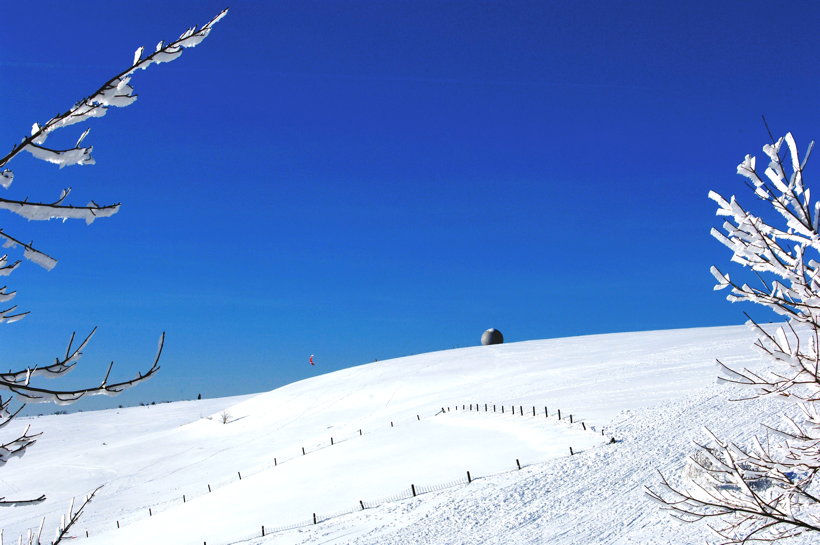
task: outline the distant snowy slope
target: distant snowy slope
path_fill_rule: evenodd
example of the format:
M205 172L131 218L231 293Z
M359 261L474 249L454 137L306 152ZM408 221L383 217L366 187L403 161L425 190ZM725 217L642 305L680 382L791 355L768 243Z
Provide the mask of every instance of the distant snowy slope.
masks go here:
M774 402L731 404L726 400L737 391L715 384L716 358L733 365L757 365L750 332L744 326L588 336L449 350L363 365L305 380L256 396L31 419L32 426L46 434L25 458L10 464L0 472L0 483L6 496L44 491L51 497L43 507L0 512L7 537L37 524L44 510L54 523L69 496L106 484L74 533L86 543L221 544L251 537L261 529L309 520L313 513L327 514L400 492L411 484L433 484L463 478L468 469L479 479L470 484L383 505L307 527L249 541L253 543L507 543L702 543L703 533L699 527L685 526L686 536L644 496L642 486L655 482L652 467L677 472L704 422L728 434L736 421L754 432L757 419L768 418ZM588 430L541 415L544 405L584 421ZM455 405L483 404L505 406L505 414L454 411ZM508 414L511 406L525 407L526 416ZM223 411L230 416L228 424L221 424ZM569 445L582 453L569 457ZM526 466L514 471L517 458ZM611 434L620 442L607 444Z
M436 352L358 366L291 384L249 400L230 409L236 415L253 415L287 425L289 419L298 419L300 427L316 415L328 425L358 427L371 421L381 425L387 417L407 417L419 410L429 410L445 403L495 402L516 403L545 402L574 411L587 420L603 423L624 409L655 405L715 382L718 358L729 364L757 361L758 357L750 348L755 336L744 326L599 335L482 346Z

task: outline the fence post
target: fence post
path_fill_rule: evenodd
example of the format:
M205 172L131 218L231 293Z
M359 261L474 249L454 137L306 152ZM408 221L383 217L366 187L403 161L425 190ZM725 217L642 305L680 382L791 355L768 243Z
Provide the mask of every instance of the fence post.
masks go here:
M275 456L274 461L275 466L279 465L278 464L277 459Z
M573 422L573 416L571 413L569 416L570 423L572 424Z
M208 486L208 491L210 494L211 490L211 486L210 484L206 485Z
M562 410L558 409L558 417L560 421L561 419L561 411Z
M533 416L536 416L536 410L534 406L533 407Z
M186 497L183 493L183 503L186 503Z
M411 484L411 489L413 497L415 497L417 495L415 485L413 484Z
M89 537L89 533L87 529L86 531L85 531L87 539Z
M241 474L242 473L238 471L237 473L238 473L239 480L242 480Z
M473 406L471 403L469 406L469 410L471 411L473 410Z
M504 413L505 409L503 405L502 406L502 411L501 409L502 414Z
M545 408L545 418L548 418L548 408L547 406L543 407Z
M584 422L581 422L582 424L583 429L586 431L586 427Z
M472 482L472 480L471 476L470 471L467 471L468 484Z
M313 523L314 525L317 524L317 517L316 513L313 513Z
M391 423L391 427L394 427L394 424L392 420Z
M516 463L519 470L521 469L520 459L516 459Z
M362 435L362 431L363 430L359 429L359 435L362 436L363 434Z
M361 501L359 502L362 510L365 510L365 506L364 505L363 500L359 500Z
M302 451L303 455L306 455L305 449L306 448L302 447Z
M117 528L119 529L120 527L119 521L116 521Z
M420 421L420 417L417 413L417 420Z
M266 536L265 535L265 528L263 524L262 526L262 537Z
M574 453L572 447L570 446L569 448L571 456L575 454Z
M152 516L152 510L149 506L149 517Z
M496 411L496 406L494 403L493 407L494 411L493 409L494 414Z
M334 441L332 436L330 439L331 446L333 446L334 445Z

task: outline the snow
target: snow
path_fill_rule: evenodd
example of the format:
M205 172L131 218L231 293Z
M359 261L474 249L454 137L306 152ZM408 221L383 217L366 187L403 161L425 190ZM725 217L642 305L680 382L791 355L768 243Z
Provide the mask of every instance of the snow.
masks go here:
M56 266L57 260L37 250L30 246L25 245L23 254L25 258L47 270L51 270Z
M731 366L759 366L751 332L743 326L575 337L448 350L363 365L311 378L259 395L20 419L14 423L45 433L23 458L5 465L0 473L0 489L7 498L46 493L49 499L39 506L0 510L6 537L37 527L45 514L47 529L56 525L71 499L105 484L72 533L86 544L290 544L327 543L377 544L576 544L701 544L709 534L703 524L682 526L652 504L643 488L658 484L656 468L672 479L683 470L695 440L704 441L704 423L719 436L744 441L760 431L759 422L774 422L783 405L775 400L731 403L740 392L731 385L716 383L716 358ZM268 530L295 524L302 526L261 537L262 525Z
M7 264L8 262L8 255L4 255L0 257L0 276L8 276L19 266L21 262L17 261L11 264ZM3 244L3 247L9 247L11 243L7 242ZM5 285L3 289L5 290Z
M92 148L75 148L60 151L47 148L33 144L30 144L23 148L37 158L57 165L62 169L66 166L77 165L86 165L95 164L95 160L91 156Z
M0 239L4 239L3 248L15 248L18 244L24 246L24 257L50 271L57 264L57 260L35 249L30 245L23 243L7 234L0 228ZM6 276L15 270L19 263L19 261L7 267L5 266L8 256L4 254L0 259L0 275Z
M10 187L10 186L13 181L14 176L13 172L9 169L4 169L0 174L0 186L6 188Z

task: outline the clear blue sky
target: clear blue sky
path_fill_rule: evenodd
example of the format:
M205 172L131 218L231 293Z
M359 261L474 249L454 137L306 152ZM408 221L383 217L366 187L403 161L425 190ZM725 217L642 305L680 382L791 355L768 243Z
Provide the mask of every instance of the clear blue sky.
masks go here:
M61 260L51 273L27 263L7 280L22 308L33 313L21 322L0 328L2 368L50 360L63 351L69 332L101 327L76 378L65 385L96 380L112 358L118 378L147 367L160 331L169 334L161 374L113 404L259 392L319 373L380 359L477 344L484 329L495 326L511 341L608 332L741 324L743 307L724 302L724 292L713 293L709 265L727 265L730 254L707 234L718 222L707 191L745 195L735 168L746 153L757 153L768 138L760 117L764 113L777 136L792 130L802 148L820 135L818 102L819 2L639 2L317 1L238 1L206 41L171 64L153 66L132 79L140 100L88 124L97 165L62 169L21 156L10 164L17 176L6 196L53 200L70 185L74 204L123 202L120 214L89 226L79 222L30 223L5 213L0 227ZM3 7L4 30L0 35L0 126L8 148L38 123L70 106L130 63L136 47L174 39L189 25L202 24L225 7L222 1L79 1L11 2ZM63 141L73 144L83 127L61 130Z

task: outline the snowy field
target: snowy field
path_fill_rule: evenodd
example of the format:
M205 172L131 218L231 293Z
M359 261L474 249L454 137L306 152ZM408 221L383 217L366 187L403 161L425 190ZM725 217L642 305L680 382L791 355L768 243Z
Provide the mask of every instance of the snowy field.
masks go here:
M47 517L46 528L54 526L72 498L104 485L72 534L86 544L218 545L233 543L297 545L318 543L355 544L703 544L706 526L678 524L649 501L642 487L658 484L657 469L670 476L680 472L705 424L722 436L744 440L777 415L778 401L731 403L739 391L716 383L716 358L738 367L760 365L750 347L754 337L744 326L589 336L449 350L363 365L305 380L259 395L20 419L14 423L45 434L23 459L10 462L0 473L0 486L7 497L47 493L48 500L36 507L4 509L0 515L7 542ZM263 530L298 524L303 526L260 537Z

